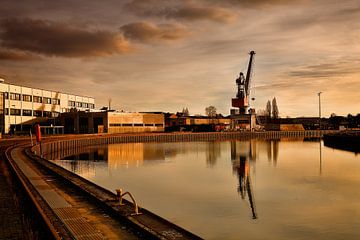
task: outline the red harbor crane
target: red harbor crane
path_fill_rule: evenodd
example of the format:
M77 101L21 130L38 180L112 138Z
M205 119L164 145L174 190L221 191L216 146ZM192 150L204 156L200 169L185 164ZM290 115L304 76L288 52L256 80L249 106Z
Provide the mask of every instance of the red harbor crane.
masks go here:
M250 55L246 76L245 77L242 71L239 76L236 80L236 82L238 89L237 93L236 98L232 98L232 106L236 108L239 108L239 114L245 114L247 113L247 109L249 106L250 87L250 83L252 71L255 52L254 51L250 51L249 55Z

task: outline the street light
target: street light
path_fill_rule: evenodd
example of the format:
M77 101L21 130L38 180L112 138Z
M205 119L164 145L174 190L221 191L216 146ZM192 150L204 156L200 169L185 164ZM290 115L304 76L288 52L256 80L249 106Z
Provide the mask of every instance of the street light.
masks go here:
M321 130L321 96L322 92L318 92L317 95L318 93L319 101L319 130Z

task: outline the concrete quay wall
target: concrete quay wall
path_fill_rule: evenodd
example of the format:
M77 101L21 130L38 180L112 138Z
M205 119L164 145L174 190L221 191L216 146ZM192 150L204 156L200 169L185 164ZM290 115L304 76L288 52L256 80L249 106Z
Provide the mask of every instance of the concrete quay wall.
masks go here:
M337 132L332 130L324 130L320 131L277 131L255 132L221 132L199 133L160 133L138 134L125 134L117 135L113 134L93 135L82 135L78 137L74 136L68 139L52 140L42 143L41 148L43 157L47 159L60 159L66 156L81 152L84 147L95 145L103 145L117 143L149 142L170 142L193 141L208 141L231 140L265 139L296 138L320 138L325 134ZM39 155L40 155L40 146L38 145L32 147L32 151Z

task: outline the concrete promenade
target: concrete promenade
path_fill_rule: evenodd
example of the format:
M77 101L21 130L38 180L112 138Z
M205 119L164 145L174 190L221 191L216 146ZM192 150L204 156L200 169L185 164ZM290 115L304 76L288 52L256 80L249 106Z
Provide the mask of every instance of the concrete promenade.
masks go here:
M22 213L19 209L15 204L14 200L15 200L10 187L3 174L1 172L0 177L0 239L24 239L24 226Z
M8 166L4 160L4 154L6 147L12 142L7 142L7 144L2 144L0 147L0 239L24 239L26 229L24 220L23 215L17 203L13 190L14 186L11 185Z

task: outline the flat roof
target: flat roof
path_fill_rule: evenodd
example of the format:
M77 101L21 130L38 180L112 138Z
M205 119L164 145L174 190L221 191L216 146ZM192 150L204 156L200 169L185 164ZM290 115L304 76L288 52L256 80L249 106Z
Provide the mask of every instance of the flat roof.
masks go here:
M58 92L70 95L85 97L96 99L93 97L92 97L84 95L79 95L71 93L66 92L58 91L47 89L32 87L24 85L18 85L10 83L4 82L0 82L0 84L12 85L13 86L25 87L35 89L47 91Z

